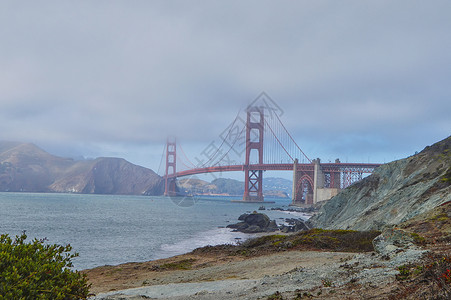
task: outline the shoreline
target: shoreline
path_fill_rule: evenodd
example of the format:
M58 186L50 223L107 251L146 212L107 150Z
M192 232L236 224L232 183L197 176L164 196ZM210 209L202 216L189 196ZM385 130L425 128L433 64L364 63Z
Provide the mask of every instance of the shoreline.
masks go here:
M170 258L188 253L198 248L209 246L213 246L225 244L228 245L235 245L250 239L266 235L277 234L286 234L280 231L272 232L245 233L226 227L234 222L231 219L227 225L221 226L216 226L208 230L196 232L193 236L171 243L167 243L160 245L160 249L156 251L151 259L138 260L133 262L144 262ZM280 213L280 217L273 217L279 226L286 225L288 224L284 221L287 219L298 218L306 221L305 213L285 210L283 208L277 207L277 209L256 212L265 214L273 212ZM238 219L239 215L236 215L236 221L240 221ZM95 267L85 269L90 269L103 266L93 266ZM127 261L119 263L120 264L129 263Z
M218 226L208 230L195 233L193 236L171 243L161 244L159 250L153 253L152 258L148 259L125 261L117 263L98 265L86 268L78 269L78 271L83 271L100 267L125 264L130 262L137 263L144 263L150 261L156 261L186 254L196 249L208 246L225 245L236 245L250 239L268 235L278 234L281 235L289 234L280 230L269 232L246 233L227 227L227 225L232 224L233 221L229 221L226 226ZM305 221L310 216L302 212L290 210L286 210L283 208L277 207L276 209L268 210L269 211L279 213L279 217L274 218L280 228L288 225L285 220L294 219L300 219ZM266 214L266 211L258 211L258 213ZM237 215L236 221L240 221L238 219L239 215ZM248 214L250 211L246 211Z
M429 279L426 266L433 266L449 257L449 219L445 221L433 216L440 216L445 207L439 207L433 214L422 216L403 224L397 229L388 228L382 232L360 232L354 231L313 229L289 234L271 233L260 233L258 237L235 246L225 245L203 247L188 253L165 259L140 263L130 263L113 266L106 266L84 271L92 285L92 300L104 300L169 299L173 300L192 299L212 299L216 300L237 299L298 299L304 297L318 299L396 299L400 298L411 299L426 298L434 294L434 282ZM441 224L440 230L436 225L434 231L424 231L429 224ZM402 278L406 267L412 270L407 280Z
M105 266L83 271L93 285L91 291L96 295L91 298L96 300L135 299L206 299L224 300L229 299L264 299L279 292L294 296L282 299L294 299L299 292L315 295L315 299L359 299L363 295L384 298L403 284L396 281L399 266L419 261L428 250L415 247L393 252L388 259L384 255L373 252L336 252L310 248L282 251L266 251L266 247L261 248L263 252L245 256L233 254L233 246L202 247L188 253L164 259L139 263L128 263L115 266ZM277 241L270 237L273 233L263 233L260 240ZM250 247L249 251L259 250L254 241ZM276 238L283 240L282 235L275 233ZM292 238L297 234L290 233L285 236Z

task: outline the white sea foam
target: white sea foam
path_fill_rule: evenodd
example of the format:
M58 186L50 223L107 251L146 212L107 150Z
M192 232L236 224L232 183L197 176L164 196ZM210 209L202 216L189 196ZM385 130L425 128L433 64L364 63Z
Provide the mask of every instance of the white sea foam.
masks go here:
M293 216L294 217L302 218L304 220L308 220L312 215L307 213L295 211L280 211L282 212Z

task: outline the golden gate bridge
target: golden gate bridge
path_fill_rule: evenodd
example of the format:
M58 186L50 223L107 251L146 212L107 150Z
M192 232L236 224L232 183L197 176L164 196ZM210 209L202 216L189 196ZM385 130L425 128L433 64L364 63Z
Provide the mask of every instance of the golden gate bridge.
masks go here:
M292 205L312 204L330 199L342 189L361 179L367 174L371 173L381 164L371 163L342 163L338 159L333 163L323 163L318 159L311 160L301 149L280 120L280 114L274 105L268 105L268 101L263 101L262 105L252 104L245 111L245 118L238 114L233 122L220 136L221 140L218 146L214 141L207 146L201 154L195 157L196 164L189 159L175 138L168 138L165 148L166 163L164 176L165 186L164 196L176 196L180 195L177 184L177 178L199 174L225 172L244 172L244 192L242 202L264 202L263 187L263 171L293 171Z

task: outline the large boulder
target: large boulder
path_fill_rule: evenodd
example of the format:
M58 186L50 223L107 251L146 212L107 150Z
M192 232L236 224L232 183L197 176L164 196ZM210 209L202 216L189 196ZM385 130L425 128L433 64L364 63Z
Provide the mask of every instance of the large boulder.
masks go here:
M271 220L266 230L266 231L271 232L279 230L279 229L276 222L274 221L276 220Z
M249 214L245 214L247 213L240 215L238 219L240 221L244 221L245 219Z
M237 222L239 223L227 225L227 228L231 228L235 230L234 231L244 232L249 226L250 225L244 222Z
M274 220L271 221L269 217L265 214L255 212L251 214L243 214L238 219L243 221L238 223L228 225L227 228L231 228L237 231L245 233L273 232L278 230L278 226Z
M260 213L252 213L245 217L244 222L250 225L255 225L261 228L267 228L271 220L270 219L266 214Z
M303 220L301 219L289 218L285 219L285 220L288 225L281 225L283 226L279 229L284 233L293 232L303 231L311 229L307 223Z

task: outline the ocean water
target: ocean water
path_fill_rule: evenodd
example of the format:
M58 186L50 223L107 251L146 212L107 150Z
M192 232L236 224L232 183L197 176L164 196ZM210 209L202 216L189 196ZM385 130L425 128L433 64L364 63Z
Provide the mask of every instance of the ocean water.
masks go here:
M138 262L164 258L188 252L199 247L227 243L235 243L237 238L244 240L250 235L234 232L224 227L229 224L238 222L237 218L243 213L257 210L262 204L240 203L233 203L230 198L198 198L188 205L177 203L166 197L62 194L12 193L0 193L0 234L18 235L25 230L29 238L48 238L48 243L65 245L69 243L80 256L73 260L74 268L80 270L105 265L115 265L127 262ZM266 214L280 224L283 218L293 217L284 212L265 210ZM291 201L281 198L274 204L265 204L265 208L278 207L286 207Z

